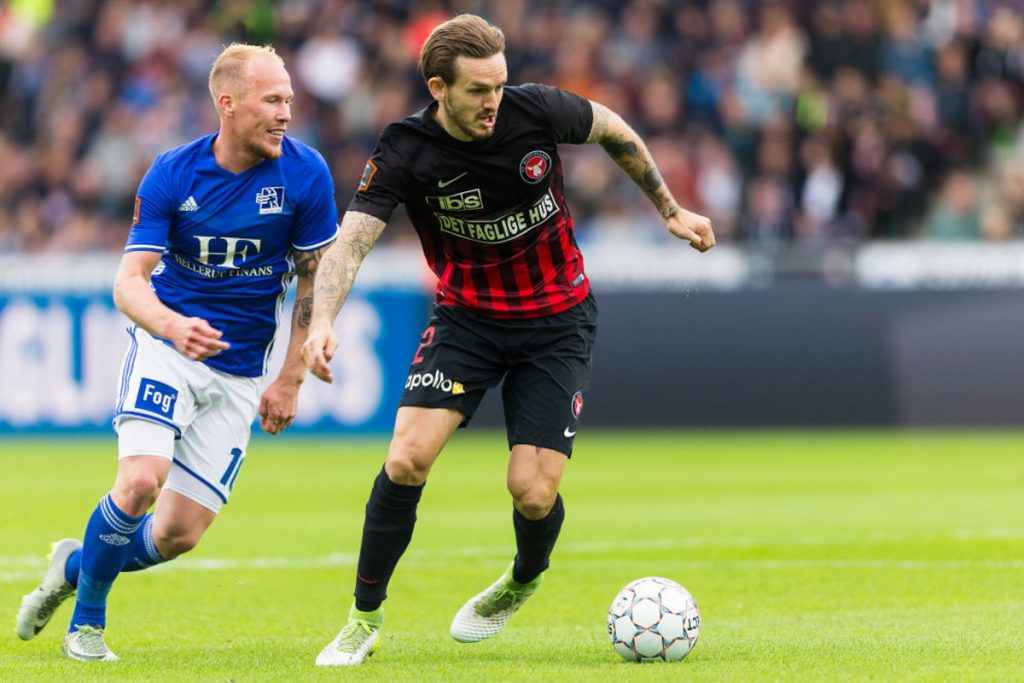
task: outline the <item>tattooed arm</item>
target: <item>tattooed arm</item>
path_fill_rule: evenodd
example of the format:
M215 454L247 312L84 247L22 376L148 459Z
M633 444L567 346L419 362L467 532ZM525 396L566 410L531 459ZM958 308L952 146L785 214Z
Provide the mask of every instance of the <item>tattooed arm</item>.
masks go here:
M333 376L329 364L338 346L338 341L333 329L333 322L349 293L363 260L378 239L386 224L382 220L361 212L350 211L345 213L341 223L339 238L324 255L315 280L309 335L302 349L302 358L315 376L327 382L333 382Z
M299 388L304 380L306 371L301 353L308 334L311 316L314 282L318 266L328 248L324 247L314 251L292 251L297 279L296 288L296 298L292 316L290 335L284 363L278 376L263 394L259 409L262 429L272 435L278 433L290 425L296 413Z
M663 218L670 233L682 239L688 240L692 247L702 252L714 247L715 241L710 219L682 208L675 199L666 185L646 145L637 133L617 114L601 104L591 102L593 110L593 123L587 142L600 144L609 155L645 193Z

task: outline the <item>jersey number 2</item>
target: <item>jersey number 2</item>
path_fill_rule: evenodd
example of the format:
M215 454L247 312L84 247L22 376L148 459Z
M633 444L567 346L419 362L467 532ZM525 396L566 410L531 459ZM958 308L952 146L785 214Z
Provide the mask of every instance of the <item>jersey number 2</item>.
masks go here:
M432 326L426 328L421 338L421 342L412 361L413 366L423 361L424 359L421 353L425 347L429 345L433 342L435 333L435 328Z

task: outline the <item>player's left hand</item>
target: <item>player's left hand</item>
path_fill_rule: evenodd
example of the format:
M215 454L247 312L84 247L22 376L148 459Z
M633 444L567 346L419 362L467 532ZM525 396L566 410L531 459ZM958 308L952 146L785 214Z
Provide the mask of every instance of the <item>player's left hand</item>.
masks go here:
M266 390L262 395L259 410L261 429L271 435L276 435L288 427L292 423L297 411L298 395L301 384L287 379L277 378Z
M669 232L680 239L684 239L690 242L690 246L704 253L715 245L715 239L710 218L687 210L680 207L676 214L670 217L666 222Z

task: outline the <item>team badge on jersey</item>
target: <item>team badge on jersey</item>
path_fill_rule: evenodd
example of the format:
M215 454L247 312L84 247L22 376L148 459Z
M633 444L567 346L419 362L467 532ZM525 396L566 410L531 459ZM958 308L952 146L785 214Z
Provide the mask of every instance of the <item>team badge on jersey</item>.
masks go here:
M137 194L135 197L131 227L138 225L140 218L141 203L141 199Z
M544 179L550 170L551 166L551 157L543 151L539 150L534 150L525 155L522 160L519 168L521 177L528 183L535 184Z
M359 184L357 192L365 190L369 187L372 180L377 171L377 166L372 161L368 160Z
M286 189L282 186L274 187L263 187L256 196L256 202L259 206L259 215L282 213L283 209L283 200Z
M577 391L573 396L571 400L571 411L572 415L575 419L579 419L583 406L583 401L582 392Z

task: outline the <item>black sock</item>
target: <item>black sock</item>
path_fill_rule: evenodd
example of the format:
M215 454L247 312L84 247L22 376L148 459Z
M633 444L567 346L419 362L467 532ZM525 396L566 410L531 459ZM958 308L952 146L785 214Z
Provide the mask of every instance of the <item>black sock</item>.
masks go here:
M558 494L554 505L547 516L538 520L528 520L514 508L513 519L517 545L517 552L513 568L513 579L519 583L528 583L548 568L550 555L554 547L565 516L565 512L561 496Z
M373 485L366 509L360 554L358 561L355 594L355 608L364 611L376 610L386 597L387 586L392 574L411 539L416 519L416 509L424 487L401 485L393 483L382 468Z

